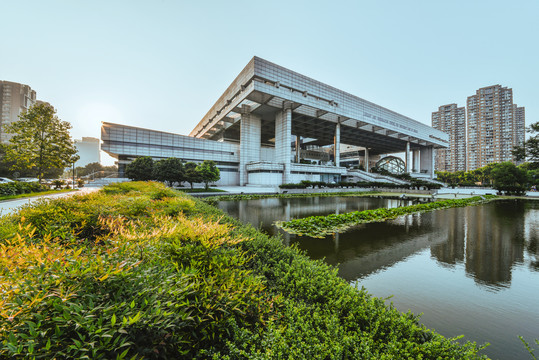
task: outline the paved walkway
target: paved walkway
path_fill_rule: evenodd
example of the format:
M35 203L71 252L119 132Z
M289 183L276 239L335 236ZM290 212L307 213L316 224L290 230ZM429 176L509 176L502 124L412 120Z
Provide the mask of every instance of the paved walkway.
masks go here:
M229 193L238 194L244 193L245 194L250 194L257 193L255 194L264 193L279 193L279 187L277 186L274 187L270 186L217 186L216 189L224 190ZM219 195L219 193L211 193L214 195Z
M62 197L69 196L76 194L82 194L89 193L95 191L100 190L100 188L87 188L85 187L77 191L60 193L56 194L51 194L39 196L35 196L27 198L16 199L10 200L0 201L0 215L4 215L9 214L15 211L20 207L42 199L53 199Z

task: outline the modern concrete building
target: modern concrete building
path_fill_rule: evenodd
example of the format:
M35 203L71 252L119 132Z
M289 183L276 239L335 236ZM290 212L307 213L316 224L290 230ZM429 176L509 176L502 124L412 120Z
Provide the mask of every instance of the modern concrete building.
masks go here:
M83 167L88 164L97 162L100 163L100 141L98 138L88 137L82 137L82 139L75 139L74 144L78 151L80 158L74 165L78 167Z
M0 143L8 143L11 136L4 131L4 126L19 120L19 115L36 103L36 92L30 88L30 86L18 83L0 80L0 107L1 111L0 122Z
M513 102L513 89L497 85L485 87L477 90L475 95L468 97L467 104L467 171L473 170L494 162L515 161L512 153L513 147L523 140L525 119L524 114L524 108L518 108Z
M439 107L438 111L432 113L432 127L436 129L440 130L449 134L449 148L437 150L435 164L436 170L453 172L460 171L466 171L466 114L465 107L458 107L457 104L447 104Z
M407 171L418 177L434 177L434 149L448 147L448 135L427 125L370 102L255 56L247 65L192 131L189 136L185 136L103 122L102 131L102 149L118 160L120 173L125 168L125 164L138 156L151 156L155 158L177 157L187 161L215 160L221 171L221 184L248 185L276 185L304 180L327 181L338 181L348 172L341 162L341 152L345 145L355 147L359 163L370 164L370 157L394 153L405 153Z

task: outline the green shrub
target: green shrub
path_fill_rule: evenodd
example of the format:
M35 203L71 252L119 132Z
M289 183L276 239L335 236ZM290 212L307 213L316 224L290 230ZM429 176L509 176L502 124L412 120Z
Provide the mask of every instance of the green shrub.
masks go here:
M284 358L307 359L454 358L479 359L474 343L461 345L426 329L412 314L402 314L362 290L354 289L336 275L336 270L319 261L311 261L295 248L284 247L279 239L269 237L225 215L216 208L188 196L166 190L163 185L154 183L129 183L111 185L100 192L26 206L17 213L0 219L0 359L34 358L149 359L269 359Z
M40 192L48 190L46 186L42 185L37 182L22 182L17 181L13 182L0 184L0 196L9 196L30 193L36 192Z

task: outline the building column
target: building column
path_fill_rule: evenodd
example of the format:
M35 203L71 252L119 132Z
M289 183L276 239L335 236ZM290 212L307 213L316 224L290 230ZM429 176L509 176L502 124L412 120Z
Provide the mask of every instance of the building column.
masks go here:
M250 113L250 107L247 105L243 105L241 110L240 131L240 162L239 166L240 186L245 186L248 182L248 174L246 169L246 165L251 162L260 161L261 137L261 119L258 117Z
M412 153L413 160L412 169L413 171L415 168L415 172L420 172L419 166L420 164L420 154L419 150L414 150Z
M277 163L283 164L283 176L282 183L290 183L291 151L291 138L292 116L291 102L285 102L282 111L277 112L275 120L275 159Z
M427 170L427 173L431 176L429 177L434 178L434 171L435 167L434 160L434 150L432 146L427 147L421 148L420 153L420 164L421 170Z
M431 147L431 165L430 178L433 179L436 177L435 170L435 151L434 147Z
M368 174L370 172L369 165L369 152L368 148L365 148L364 162L365 170Z
M408 141L406 142L405 157L405 171L406 173L410 173L411 172L410 169L410 142Z
M334 142L334 156L335 166L340 166L340 122L338 121L336 125L335 131Z
M296 135L295 148L295 161L296 163L300 163L300 153L301 137L298 135Z

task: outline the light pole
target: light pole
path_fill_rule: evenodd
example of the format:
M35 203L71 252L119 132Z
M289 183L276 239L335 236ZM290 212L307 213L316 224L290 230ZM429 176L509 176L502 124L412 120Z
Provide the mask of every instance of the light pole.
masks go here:
M73 191L75 188L75 162L73 162L73 171L72 176L73 180L72 187Z

